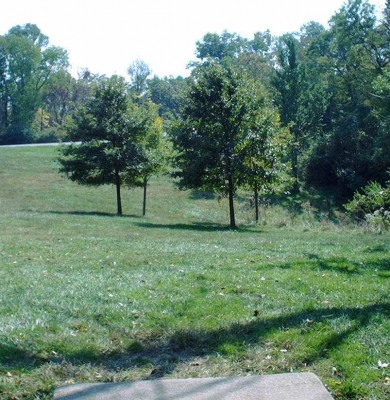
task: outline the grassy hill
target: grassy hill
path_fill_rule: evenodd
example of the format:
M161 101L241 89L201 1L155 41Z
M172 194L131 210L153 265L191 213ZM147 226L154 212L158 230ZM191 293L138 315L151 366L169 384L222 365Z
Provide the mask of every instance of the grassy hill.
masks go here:
M88 188L68 181L57 173L55 147L0 148L0 399L49 399L57 386L77 382L115 381L177 377L200 377L276 373L294 371L310 371L316 373L337 399L388 399L390 392L389 316L390 234L378 235L357 227L316 221L311 211L296 218L281 208L268 208L259 226L252 225L253 212L244 200L238 204L239 231L226 230L228 219L226 203L198 193L178 191L167 177L153 179L149 192L147 217L141 218L142 190L124 190L123 204L125 216L115 217L115 193L112 187Z

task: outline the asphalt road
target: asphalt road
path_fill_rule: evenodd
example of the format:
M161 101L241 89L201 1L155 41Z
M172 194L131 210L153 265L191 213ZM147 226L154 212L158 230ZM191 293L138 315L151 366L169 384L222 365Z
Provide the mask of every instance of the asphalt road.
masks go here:
M68 145L73 144L78 144L81 142L56 142L54 143L42 143L26 144L22 144L4 145L0 145L0 148L5 148L24 147L31 147L50 146Z

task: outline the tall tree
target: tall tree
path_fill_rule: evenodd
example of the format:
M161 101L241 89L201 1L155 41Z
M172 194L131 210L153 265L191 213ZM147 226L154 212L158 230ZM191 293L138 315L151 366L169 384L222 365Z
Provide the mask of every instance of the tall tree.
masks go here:
M128 176L129 178L127 182L128 186L143 186L143 208L142 215L145 216L146 212L147 188L150 177L162 169L164 162L163 139L162 135L163 131L163 121L158 114L158 106L150 100L150 93L148 85L148 76L152 73L149 67L143 60L136 60L129 66L128 71L130 78L130 92L132 93L139 117L142 121L142 125L144 128L144 134L140 136L137 145L143 161L137 165L133 174Z
M187 80L181 77L167 77L161 78L154 76L153 78L148 80L148 86L151 100L159 106L159 113L166 124L166 129L169 129L169 122L178 118L180 112L180 108L183 98L185 89L187 84Z
M272 106L264 89L258 86L252 96L257 96L256 107L252 115L254 117L251 125L248 130L247 137L240 152L243 163L240 180L241 184L253 192L253 202L255 210L255 218L256 224L259 220L259 193L269 193L274 191L274 184L287 183L290 166L289 163L285 161L288 154L288 150L291 144L291 135L287 128L282 129L280 125L280 120L278 112Z
M163 120L158 114L158 106L150 101L145 101L141 104L132 104L132 114L138 119L138 125L142 127L142 132L134 138L134 143L137 147L138 157L139 162L134 164L132 168L130 167L126 175L125 180L126 185L130 187L134 187L138 186L143 188L143 200L142 215L146 216L147 189L149 181L152 175L155 175L163 171L166 165L167 155L167 150L166 141L163 135Z
M28 24L14 27L8 33L0 38L0 114L0 126L1 142L23 142L31 140L31 126L42 100L42 90L52 74L68 67L67 52L59 47L48 46L48 38L42 34L36 25Z
M122 216L121 186L129 180L129 175L134 173L135 166L143 161L142 155L137 147L138 137L143 134L144 126L132 109L129 99L127 88L123 78L114 76L110 78L102 78L98 84L95 94L82 110L77 113L75 123L69 133L69 138L73 141L81 141L81 143L63 147L59 158L60 166L60 172L64 173L72 180L81 184L96 185L112 184L116 187L117 214Z
M312 55L317 54L317 60L322 69L322 75L328 84L329 102L324 123L324 136L314 145L312 155L308 158L307 173L308 183L317 186L330 186L343 196L348 196L374 178L376 174L373 159L379 128L378 122L373 112L373 82L378 74L383 74L383 69L388 62L386 54L386 42L383 35L383 29L378 27L373 6L364 0L350 0L331 18L329 30L321 35L312 47Z
M215 191L227 196L229 201L230 228L236 228L234 197L238 186L243 183L242 178L250 142L259 139L253 134L258 128L259 116L264 106L264 97L259 94L253 81L229 65L229 59L219 62L213 61L197 67L193 73L182 112L182 118L177 127L177 131L173 138L178 154L176 161L178 169L176 176L180 178L180 186L186 188L198 188Z
M302 164L312 140L321 135L324 116L328 105L328 98L326 82L317 72L310 63L311 62L306 53L314 34L315 37L320 29L317 25L308 25L300 37L301 41L292 34L286 34L279 38L277 45L277 60L272 81L275 94L275 101L280 113L282 125L290 129L292 136L292 143L290 150L291 169L293 178L293 193L298 193L300 189L300 182L302 178Z
M225 57L232 58L237 57L248 45L247 39L243 38L236 34L225 31L220 35L213 33L209 33L205 34L201 41L196 42L197 52L196 54L197 58L203 61L209 60L218 61L222 61Z
M147 90L147 78L152 72L148 65L144 61L140 60L135 60L128 68L128 73L130 77L130 81L131 87L137 97L139 102L140 102L145 95Z

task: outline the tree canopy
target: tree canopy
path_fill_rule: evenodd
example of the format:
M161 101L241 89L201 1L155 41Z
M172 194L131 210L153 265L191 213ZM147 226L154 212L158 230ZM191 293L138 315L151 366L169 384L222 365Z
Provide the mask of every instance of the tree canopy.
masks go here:
M373 180L384 186L390 169L389 101L390 95L390 0L386 2L381 18L368 0L347 0L333 16L326 27L311 20L298 31L275 36L268 31L256 32L251 39L226 31L220 33L208 32L196 44L196 60L191 62L192 72L188 78L152 76L151 68L139 59L130 64L128 82L123 81L126 90L127 114L115 121L105 117L110 128L106 134L125 122L133 121L132 134L136 140L137 124L143 124L144 132L137 146L138 165L133 171L146 186L148 171L157 170L167 146L149 147L157 136L162 144L171 139L179 153L175 167L183 187L203 187L234 197L235 190L242 184L255 193L255 180L262 186L282 169L291 175L289 190L295 194L307 190L320 191L342 203ZM12 28L0 38L0 144L65 139L67 125L77 126L80 133L86 125L90 131L102 112L94 105L103 81L107 83L111 78L99 76L86 69L75 78L69 73L67 53L64 49L49 45L49 39L36 25L26 24ZM266 154L282 157L280 163L264 161ZM99 139L99 148L107 147L103 152L108 158L108 139ZM128 174L127 185L140 185L139 180L130 179ZM261 171L264 165L275 173ZM103 168L96 176L102 181Z
M101 78L98 83L94 94L84 107L79 110L75 116L74 122L69 131L69 139L75 142L82 142L62 147L59 161L61 166L60 172L64 173L72 180L81 184L92 185L112 184L116 186L117 208L117 214L122 216L121 189L123 185L136 185L139 180L149 176L153 172L155 167L152 159L148 158L151 149L158 144L160 126L153 118L156 114L148 113L140 109L138 105L131 102L127 86L123 78L116 76L109 78Z
M265 150L267 133L277 126L277 118L265 117L269 110L263 93L255 82L231 66L226 58L224 62L213 62L197 67L191 79L182 112L182 117L176 128L173 140L178 153L176 160L178 171L174 174L180 178L180 186L186 188L199 188L205 190L210 190L229 196L230 228L236 228L234 197L237 187L246 181L249 185L260 180L260 175L264 178L268 170ZM256 165L263 168L264 173L254 173L253 164L248 159L255 160ZM253 179L246 176L249 169ZM263 127L267 126L268 131Z

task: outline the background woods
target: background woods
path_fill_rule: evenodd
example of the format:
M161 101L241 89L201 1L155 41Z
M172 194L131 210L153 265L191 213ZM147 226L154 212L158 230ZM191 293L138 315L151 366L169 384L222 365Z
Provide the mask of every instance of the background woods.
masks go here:
M349 0L333 15L327 28L313 21L303 26L300 31L276 37L268 31L256 33L251 40L236 33L207 33L196 44L196 59L190 62L191 74L188 78L152 76L150 68L140 60L131 63L128 70L129 76L124 88L134 110L143 108L144 118L144 138L137 137L138 151L143 153L134 166L132 179L126 177L128 186L146 186L149 176L176 159L172 166L176 175L182 175L182 186L207 188L232 198L237 186L250 187L257 199L259 189L264 193L271 190L270 181L284 182L284 191L297 195L303 190L314 190L326 196L329 204L342 203L373 181L385 186L390 168L389 110L390 80L389 64L390 50L390 2L386 3L383 14L379 15L367 0ZM85 106L89 106L106 77L96 75L86 69L74 77L70 74L66 50L49 45L49 40L35 24L14 27L0 38L0 144L38 142L77 139L73 127ZM204 149L191 147L191 129L195 129L199 136L211 131L216 141L203 143ZM219 67L220 78L205 78L203 90L206 97L195 98L199 80ZM194 170L196 164L206 168L218 160L225 164L210 172ZM158 138L151 133L157 129L164 138L164 145L153 143ZM234 226L233 201L231 207L231 225ZM147 113L154 113L153 122L148 121ZM191 170L183 168L191 163Z

